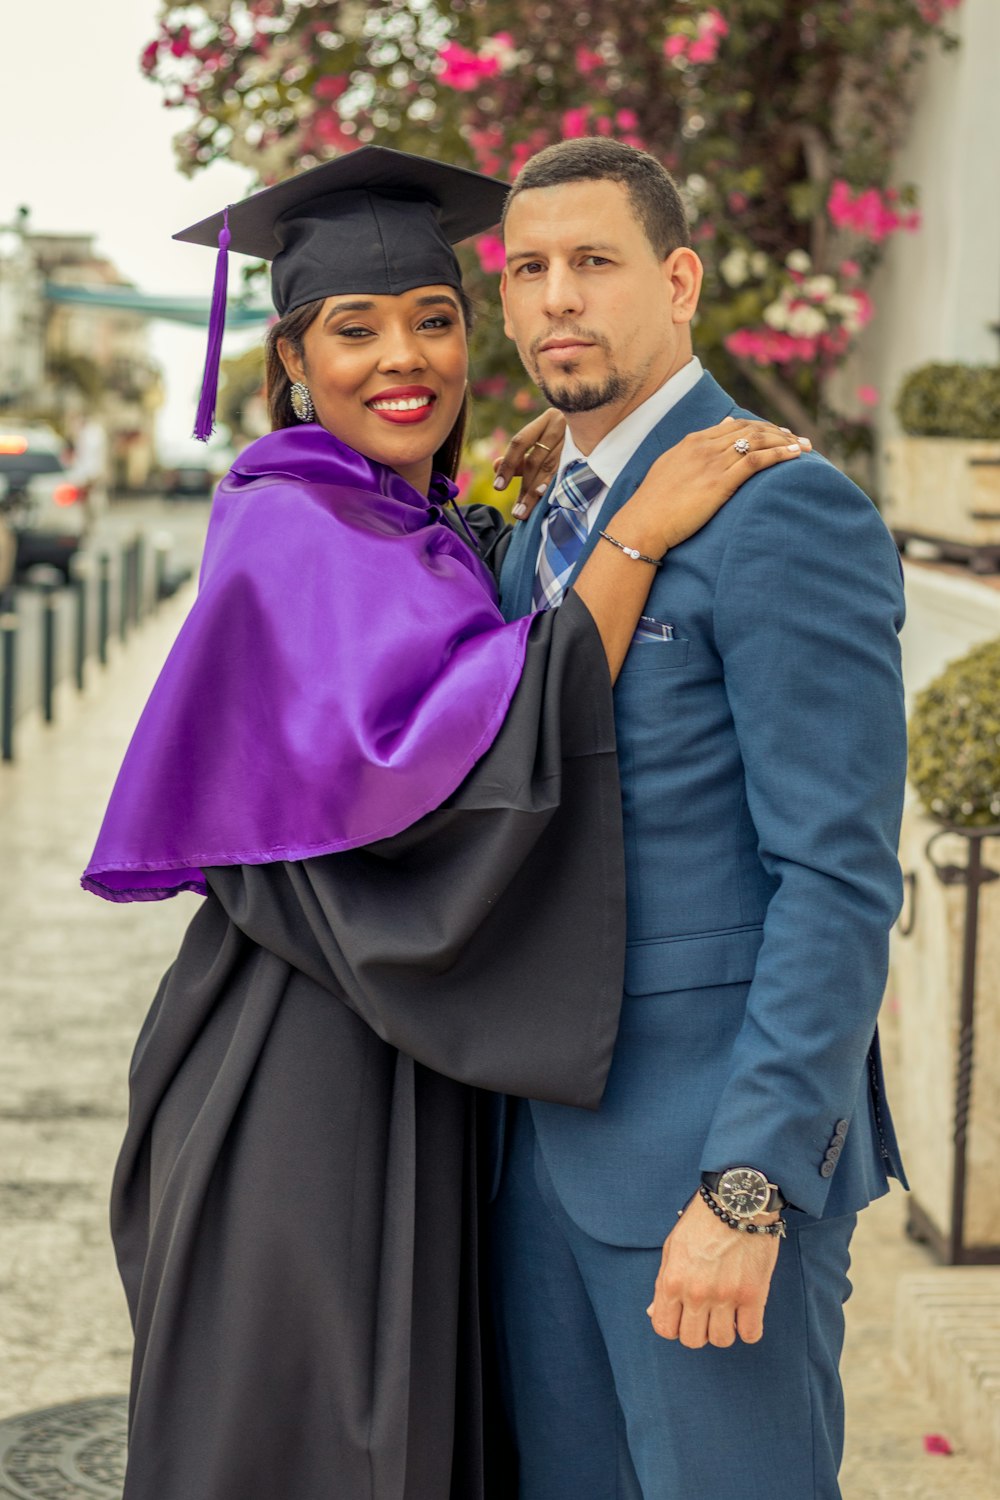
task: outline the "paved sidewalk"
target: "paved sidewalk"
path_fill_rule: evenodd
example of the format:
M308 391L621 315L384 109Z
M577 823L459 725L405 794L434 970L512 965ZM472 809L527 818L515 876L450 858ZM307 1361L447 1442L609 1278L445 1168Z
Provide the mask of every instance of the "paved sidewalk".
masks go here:
M112 906L81 892L76 881L93 844L101 811L141 704L191 599L189 593L171 601L137 633L83 698L64 692L54 729L28 724L19 735L17 765L0 768L0 1279L0 1417L128 1388L129 1330L106 1225L108 1184L123 1127L128 1061L136 1031L198 898L130 906ZM950 1458L924 1454L922 1435L940 1431L941 1418L902 1377L893 1360L891 1326L898 1274L930 1265L925 1253L901 1237L903 1194L896 1191L863 1215L856 1242L846 1372L849 1441L843 1479L844 1500L987 1500L996 1495L995 1477L960 1453Z

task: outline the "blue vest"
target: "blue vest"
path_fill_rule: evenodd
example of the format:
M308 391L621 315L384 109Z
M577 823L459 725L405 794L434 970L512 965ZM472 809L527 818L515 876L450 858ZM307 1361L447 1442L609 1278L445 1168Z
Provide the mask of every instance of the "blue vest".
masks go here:
M644 613L673 627L674 639L632 644L614 691L625 834L628 930L623 1021L605 1101L595 1114L553 1105L531 1105L542 1149L565 1206L584 1228L613 1244L653 1244L663 1237L663 1206L680 1207L696 1186L698 1172L744 1163L765 1169L799 1211L817 1217L854 1211L903 1175L883 1086L875 1026L887 974L888 934L902 899L896 851L905 772L905 720L897 634L903 619L901 571L896 547L869 498L820 456L804 455L751 478L701 531L671 552L653 583ZM610 491L576 571L659 455L688 434L742 413L708 374L648 434ZM529 612L545 504L515 531L501 576L502 608L508 620Z

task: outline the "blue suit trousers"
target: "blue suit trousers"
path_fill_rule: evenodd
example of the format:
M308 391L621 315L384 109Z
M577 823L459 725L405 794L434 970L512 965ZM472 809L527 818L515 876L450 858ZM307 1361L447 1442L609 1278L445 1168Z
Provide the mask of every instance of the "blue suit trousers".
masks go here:
M843 1402L838 1366L842 1346L853 1214L817 1221L796 1215L780 1251L765 1314L765 1337L757 1344L691 1350L655 1335L647 1317L662 1249L614 1246L589 1236L566 1212L548 1174L531 1118L531 1106L511 1101L502 1183L493 1209L492 1282L504 1399L520 1459L519 1500L733 1500L774 1500L839 1500L838 1471L843 1445Z

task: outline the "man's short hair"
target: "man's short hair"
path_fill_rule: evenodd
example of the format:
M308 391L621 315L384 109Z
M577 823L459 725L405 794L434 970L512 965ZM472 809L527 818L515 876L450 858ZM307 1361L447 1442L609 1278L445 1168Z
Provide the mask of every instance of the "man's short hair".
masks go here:
M505 204L502 227L517 196L530 189L552 187L576 181L612 180L626 187L632 211L658 257L664 259L677 248L690 243L690 231L682 199L672 175L649 153L606 137L586 137L556 143L545 148L528 160L515 180Z

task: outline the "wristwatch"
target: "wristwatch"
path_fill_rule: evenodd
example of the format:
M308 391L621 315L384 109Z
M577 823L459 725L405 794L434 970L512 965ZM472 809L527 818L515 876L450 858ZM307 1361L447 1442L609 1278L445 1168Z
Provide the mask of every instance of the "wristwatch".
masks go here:
M720 1172L707 1172L702 1174L702 1182L726 1212L740 1221L748 1221L760 1214L779 1211L786 1206L786 1201L777 1186L767 1180L765 1174L754 1168L746 1166L735 1166Z

